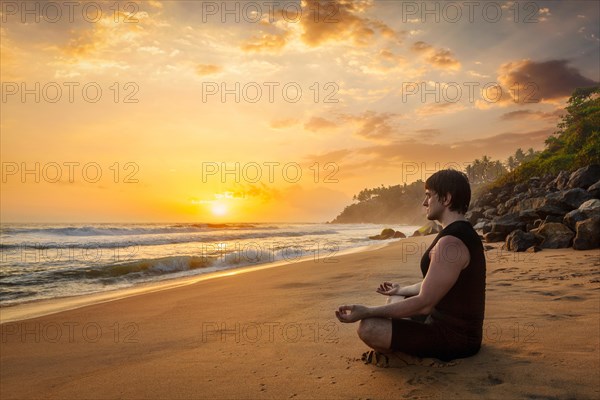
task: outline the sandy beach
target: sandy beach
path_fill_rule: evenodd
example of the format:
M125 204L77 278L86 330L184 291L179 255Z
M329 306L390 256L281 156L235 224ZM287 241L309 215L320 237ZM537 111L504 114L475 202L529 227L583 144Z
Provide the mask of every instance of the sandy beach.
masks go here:
M1 325L0 398L7 399L55 398L60 399L110 399L115 398L180 399L280 399L337 398L402 399L482 398L495 399L594 399L600 397L600 251L546 250L536 253L514 253L501 250L498 242L487 249L487 296L484 341L481 353L450 366L413 365L400 368L380 368L360 362L360 356L367 348L356 335L356 324L342 324L334 317L334 310L343 303L382 304L386 298L374 291L384 279L409 285L421 279L417 261L434 236L398 240L384 248L336 257L335 263L310 260L131 296L26 320L7 322Z

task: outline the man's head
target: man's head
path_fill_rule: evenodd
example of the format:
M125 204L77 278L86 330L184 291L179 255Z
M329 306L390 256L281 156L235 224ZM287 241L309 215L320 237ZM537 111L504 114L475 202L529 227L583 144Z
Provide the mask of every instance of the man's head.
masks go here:
M426 197L423 205L429 208L427 218L431 220L439 219L446 207L451 211L457 212L461 214L465 214L469 207L471 196L471 191L468 179L464 173L450 169L446 169L437 172L427 179L425 185L426 193Z

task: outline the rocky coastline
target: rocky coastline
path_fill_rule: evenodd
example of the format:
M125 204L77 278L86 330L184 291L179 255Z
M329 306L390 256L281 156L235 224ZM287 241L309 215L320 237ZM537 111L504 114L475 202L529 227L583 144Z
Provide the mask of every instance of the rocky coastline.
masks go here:
M579 169L571 173L564 171L555 176L548 174L542 177L534 177L523 183L493 188L473 201L466 217L487 242L503 242L506 250L535 252L545 248L573 248L577 250L588 250L600 247L600 165L591 165Z

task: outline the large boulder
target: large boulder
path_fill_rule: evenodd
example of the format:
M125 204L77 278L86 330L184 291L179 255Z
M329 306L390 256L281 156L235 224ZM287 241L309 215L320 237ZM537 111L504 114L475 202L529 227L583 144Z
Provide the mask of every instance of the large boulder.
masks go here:
M424 236L438 233L442 230L441 226L433 221L429 221L428 223L424 225L413 233L411 237L420 236Z
M570 229L575 230L576 224L577 222L585 220L595 215L600 215L600 200L596 199L591 199L581 204L579 208L570 212L566 214L562 222L570 228Z
M491 193L487 192L476 198L473 204L474 207L486 207L490 206L495 202L495 198Z
M565 205L568 205L572 209L576 209L582 204L593 197L590 193L580 188L575 188L560 192L557 196L557 200Z
M509 233L517 229L525 230L526 226L526 222L522 221L519 217L519 213L511 213L493 219L492 222L491 233L496 233L495 239L496 236L501 238L500 241L503 241Z
M600 179L600 165L591 165L584 167L577 170L572 173L567 184L567 187L572 188L581 188L586 189L595 183Z
M600 211L600 200L598 199L591 199L587 201L586 201L580 205L578 209L580 210L587 211Z
M540 197L526 198L518 202L512 209L513 212L519 212L533 209L543 218L548 215L563 215L572 209L559 200L560 192L554 192L544 196Z
M533 246L536 246L539 242L538 237L534 234L530 232L525 232L521 230L514 230L507 236L506 241L506 248L511 251L520 252L524 251Z
M547 188L548 188L548 185L554 180L555 176L551 173L546 173L548 174L545 174L540 183L540 187Z
M554 180L550 182L547 186L548 189L551 189L562 190L566 188L570 177L569 173L565 171L561 171Z
M573 244L573 248L577 250L586 250L600 247L600 215L597 214L592 217L576 223L576 235Z
M506 209L510 209L515 206L522 200L528 197L525 193L520 193L505 201L504 205Z
M507 235L503 233L499 232L491 232L493 231L484 234L484 240L488 243L496 242L500 242L504 241Z
M531 230L531 232L540 236L544 239L540 246L543 248L564 248L571 247L572 241L575 235L569 228L561 223L553 222L542 224L539 228Z
M538 213L534 210L532 209L528 209L530 210L524 210L519 212L519 219L527 223L531 222L532 223L536 220L540 218Z
M491 231L491 224L489 221L485 220L479 220L473 227L474 230L482 230L482 231L484 234L490 231Z
M495 207L490 207L485 210L483 214L483 217L487 219L491 219L498 215Z
M515 185L513 190L513 194L515 194L525 192L528 190L528 185L525 183L520 183L516 185Z
M548 223L553 222L562 223L564 219L564 217L559 215L547 215L544 220L543 223Z
M475 207L470 210L466 212L465 217L472 225L476 224L479 219L483 217L483 209L480 207Z
M587 190L590 195L595 198L600 199L600 180L599 180L588 188Z
M394 238L403 238L407 237L401 232L390 228L386 228L382 230L382 232L378 235L370 236L369 239L376 240L384 240Z
M505 186L500 192L497 197L497 202L499 203L503 203L507 201L507 200L511 198L512 189L506 188Z

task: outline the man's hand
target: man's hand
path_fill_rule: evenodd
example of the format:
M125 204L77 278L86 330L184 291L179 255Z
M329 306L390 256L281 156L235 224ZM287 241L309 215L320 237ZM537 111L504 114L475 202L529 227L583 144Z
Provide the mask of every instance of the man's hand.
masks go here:
M384 282L376 289L377 293L390 296L393 295L397 295L400 288L400 284L394 284L388 281Z
M355 322L363 319L367 317L367 312L369 308L365 306L361 305L343 305L334 313L340 322L349 323Z

